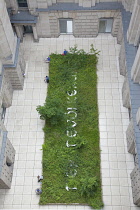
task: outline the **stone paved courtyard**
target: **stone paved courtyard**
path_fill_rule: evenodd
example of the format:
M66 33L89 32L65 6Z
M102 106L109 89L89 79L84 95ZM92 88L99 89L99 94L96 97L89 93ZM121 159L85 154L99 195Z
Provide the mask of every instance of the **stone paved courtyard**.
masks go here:
M47 85L49 84L44 83L44 76L49 75L48 66L44 61L44 58L53 52L62 53L64 48L68 49L76 44L77 44L79 49L83 49L88 52L92 43L94 47L101 51L100 54L98 66L98 92L99 116L101 159L101 167L103 191L103 200L105 205L104 210L139 210L140 208L134 206L132 199L130 176L130 173L134 167L133 159L132 155L128 154L126 145L125 132L129 122L128 110L122 106L121 94L121 90L123 82L123 77L119 75L118 56L120 47L117 43L115 38L108 34L103 34L95 38L75 38L71 35L61 36L57 38L40 39L39 43L34 43L31 36L29 35L24 38L24 42L21 44L24 51L24 55L27 62L24 89L20 91L14 91L12 107L7 110L5 121L5 125L8 131L8 136L13 145L16 150L16 157L11 190L0 190L0 209L35 209L58 210L90 210L91 208L87 206L73 205L52 205L38 206L39 198L35 193L35 189L41 185L37 181L37 176L41 175L42 167L41 163L42 157L42 150L41 150L44 139L44 134L42 130L44 122L40 119L35 107L44 103L47 92Z

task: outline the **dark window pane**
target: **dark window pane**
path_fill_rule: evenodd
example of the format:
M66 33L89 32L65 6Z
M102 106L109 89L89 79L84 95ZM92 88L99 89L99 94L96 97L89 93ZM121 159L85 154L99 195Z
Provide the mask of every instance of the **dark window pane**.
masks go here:
M28 7L27 2L27 0L17 0L18 2L19 7Z
M60 33L67 33L67 20L60 20Z
M100 33L104 33L106 29L106 21L104 20L100 20L99 25L99 31Z

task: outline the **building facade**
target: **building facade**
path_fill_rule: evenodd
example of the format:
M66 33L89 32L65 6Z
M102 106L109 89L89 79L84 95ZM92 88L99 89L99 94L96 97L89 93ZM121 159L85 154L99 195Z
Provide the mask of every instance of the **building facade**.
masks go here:
M122 94L123 106L127 108L130 116L130 123L126 131L127 145L128 152L134 156L135 167L131 173L130 176L132 184L133 200L136 205L140 206L140 140L140 58L140 49L139 45L140 39L140 0L84 0L5 0L1 0L0 5L0 35L1 37L0 48L1 92L0 98L1 108L1 142L0 183L0 188L10 188L10 184L12 177L12 173L14 162L15 151L7 137L7 132L3 124L4 113L7 108L12 105L12 95L14 90L22 89L24 84L24 79L23 75L25 71L25 64L20 45L26 33L31 33L33 37L34 41L39 41L39 38L43 38L58 37L62 34L71 34L75 37L97 37L99 33L110 33L117 38L117 42L121 45L119 60L120 68L120 74L124 76L124 83L122 89Z

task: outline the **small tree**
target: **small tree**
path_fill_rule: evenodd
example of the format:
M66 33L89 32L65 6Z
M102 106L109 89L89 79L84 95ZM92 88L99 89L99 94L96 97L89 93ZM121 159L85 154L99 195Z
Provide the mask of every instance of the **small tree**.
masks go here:
M44 105L44 106L39 105L36 109L40 115L40 119L46 120L46 121L50 122L51 125L56 124L61 121L64 120L65 116L65 112L63 107L62 100L57 96L58 95L54 93L52 94L50 95L52 96L47 97L46 101Z

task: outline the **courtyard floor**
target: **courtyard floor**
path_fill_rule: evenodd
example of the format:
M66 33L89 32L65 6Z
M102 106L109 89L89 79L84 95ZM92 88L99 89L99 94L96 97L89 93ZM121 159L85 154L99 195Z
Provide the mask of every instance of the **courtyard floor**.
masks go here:
M44 139L44 134L42 130L44 123L40 118L36 110L36 105L43 105L46 97L48 84L44 83L44 77L49 74L48 64L44 62L44 58L48 56L51 53L62 53L65 48L68 49L76 44L77 44L79 49L83 49L88 52L92 43L95 48L101 51L100 53L98 67L98 93L99 115L100 140L101 156L101 167L103 191L104 210L138 210L140 209L133 204L131 187L130 174L134 167L133 156L127 152L125 132L129 123L129 119L128 110L122 106L122 97L121 90L124 79L119 73L118 56L120 47L117 43L115 38L108 34L103 34L95 38L75 38L72 36L61 36L58 38L54 38L40 39L39 43L34 43L31 36L29 35L24 38L24 42L21 44L24 51L24 55L26 60L26 74L25 78L24 89L19 91L14 91L13 98L13 102L11 107L7 109L5 121L5 125L8 131L8 136L16 151L13 179L11 189L7 190L0 190L0 209L35 209L58 210L90 210L90 207L81 205L50 205L38 206L39 198L35 193L35 189L41 186L37 181L37 176L42 174L42 150L41 150Z

